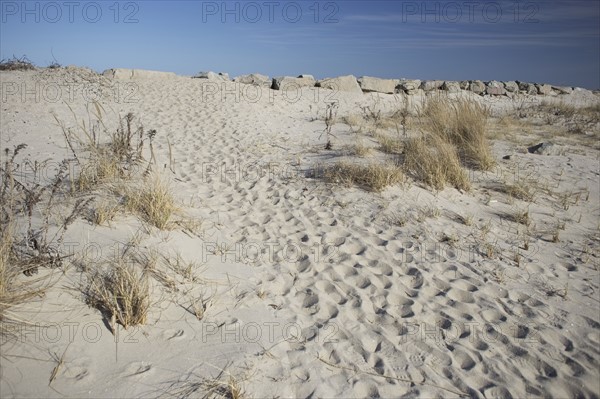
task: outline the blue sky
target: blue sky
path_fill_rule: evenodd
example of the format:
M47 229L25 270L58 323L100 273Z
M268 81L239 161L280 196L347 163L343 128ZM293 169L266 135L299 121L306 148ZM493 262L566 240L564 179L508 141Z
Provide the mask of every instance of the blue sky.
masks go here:
M55 57L61 64L87 66L99 71L114 67L162 70L187 75L206 70L227 72L231 75L258 72L272 76L310 74L320 78L350 74L382 77L457 80L475 79L517 80L600 88L600 0L489 1L485 0L395 1L205 1L0 1L0 58L25 55L41 67L49 64Z

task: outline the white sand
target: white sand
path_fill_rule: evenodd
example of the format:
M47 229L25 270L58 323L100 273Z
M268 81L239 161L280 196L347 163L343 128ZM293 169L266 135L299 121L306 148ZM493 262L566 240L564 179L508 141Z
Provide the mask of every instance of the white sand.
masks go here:
M377 104L383 111L397 109L399 99L392 95L348 94L305 88L295 103L281 92L224 82L230 95L203 98L203 80L180 77L127 81L96 77L82 69L64 70L2 73L1 148L27 143L25 154L30 160L60 160L70 155L52 113L69 126L75 126L68 104L79 118L88 118L82 89L104 87L100 102L107 111L105 122L114 126L119 116L132 111L147 129L157 129L155 152L160 165L169 163L167 138L173 149L175 173L164 170L188 218L205 220L203 238L174 231L143 230L136 216L122 214L109 226L98 227L80 219L69 229L66 241L79 244L78 250L95 242L104 255L140 230L140 251L151 249L198 262L199 283L179 282L172 293L159 284L153 284L154 303L148 324L113 336L97 310L87 306L76 288L81 276L73 266L66 273L41 269L39 276L51 274L53 282L45 297L11 309L15 315L35 325L14 330L18 338L2 344L0 397L77 397L202 396L206 389L198 384L205 378L235 376L250 397L457 397L460 392L473 397L596 397L600 396L599 238L599 151L573 142L564 144L564 156L543 156L519 152L527 146L501 140L493 141L498 166L492 173L473 173L474 191L466 194L450 188L436 194L411 182L377 194L333 185L303 176L316 163L333 162L356 137L344 123L335 124L335 151L324 151L323 118L327 99L339 99L339 116L362 115L361 107ZM540 194L529 209L533 224L529 250L521 249L525 229L505 216L529 205L494 190L495 186L525 171L557 193L585 193L565 211L555 199ZM183 309L202 294L214 297L202 322ZM581 105L599 100L586 91L560 98ZM515 106L514 101L487 100L497 113ZM21 90L38 84L42 93L39 102L29 93L22 102ZM566 222L558 243L551 242L551 230L562 221ZM408 217L405 226L391 225L387 219L395 213ZM49 388L50 374L64 352L64 362ZM492 244L498 254L491 259L482 254L485 243ZM210 254L216 243L230 247L227 255ZM50 81L63 85L59 102L55 100ZM453 247L439 241L444 234L457 240ZM420 218L429 209L439 210L439 217ZM80 93L69 99L66 81ZM473 218L470 227L459 221L459 217ZM521 253L520 266L514 260L516 251ZM375 143L363 132L365 143ZM250 100L259 90L261 99ZM490 233L481 238L486 224Z

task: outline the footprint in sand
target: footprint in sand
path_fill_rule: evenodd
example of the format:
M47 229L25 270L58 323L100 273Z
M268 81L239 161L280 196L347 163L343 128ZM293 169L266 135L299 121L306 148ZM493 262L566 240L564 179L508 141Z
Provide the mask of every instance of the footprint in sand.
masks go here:
M132 377L147 373L152 370L152 365L144 362L133 362L126 366L119 376L124 377Z
M184 330L178 329L179 330L171 329L166 329L161 335L164 341L165 340L178 340L184 337L185 335Z

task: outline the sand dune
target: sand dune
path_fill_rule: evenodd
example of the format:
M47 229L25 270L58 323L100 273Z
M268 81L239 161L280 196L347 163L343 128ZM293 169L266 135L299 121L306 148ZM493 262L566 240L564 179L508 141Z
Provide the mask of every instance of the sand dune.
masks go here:
M193 282L173 273L171 288L152 280L152 304L147 324L113 334L99 311L86 304L77 288L83 274L78 267L64 265L64 270L41 268L38 274L52 281L44 297L11 308L12 313L30 324L2 326L14 335L2 343L2 397L127 397L150 396L198 397L225 394L226 385L210 385L212 379L228 383L230 374L249 397L554 397L599 397L599 285L599 149L597 145L598 122L586 133L570 134L557 122L550 126L543 117L512 118L519 100L478 96L468 91L449 95L488 104L494 116L488 128L497 165L489 172L469 171L473 191L464 193L450 187L438 192L408 178L380 193L323 182L318 166L344 159L360 162L394 157L380 151L374 132L397 136L394 125L374 127L364 117L366 107L392 113L409 100L414 111L425 96L347 93L306 87L291 101L289 93L226 81L215 95L208 95L204 80L171 75L153 79L120 80L73 68L54 71L2 72L2 82L42 90L39 102L33 94L2 94L2 149L28 143L24 155L30 160L59 162L71 155L54 117L76 130L74 115L92 125L96 122L90 100L80 93L69 98L66 87L101 91L94 99L105 109L103 121L112 130L120 117L131 111L146 130L155 128L154 151L157 169L167 177L186 221L203 221L196 236L178 227L164 231L146 226L135 216L122 211L109 225L98 226L79 219L68 230L65 241L78 244L77 251L94 247L105 255L137 234L137 251L195 261ZM338 121L333 127L333 151L324 150L325 109L333 95L338 102ZM594 94L575 92L548 100L580 107L600 104ZM502 188L521 179L536 192L531 201L512 197ZM562 150L557 156L528 153L527 146L550 140ZM207 298L208 307L201 321L188 308L197 298ZM373 151L364 160L351 154L358 137ZM515 222L510 216L526 209L530 225ZM62 88L58 102L48 97L54 81ZM523 96L524 110L533 109L541 100ZM418 127L408 125L408 135L419 134ZM61 366L49 386L49 379L58 362Z

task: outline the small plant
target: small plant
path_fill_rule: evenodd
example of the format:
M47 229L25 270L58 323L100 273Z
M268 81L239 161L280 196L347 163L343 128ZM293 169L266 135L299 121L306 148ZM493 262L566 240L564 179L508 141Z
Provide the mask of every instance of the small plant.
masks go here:
M331 140L332 137L336 137L332 133L332 129L336 122L337 118L337 111L338 103L332 102L327 105L326 111L325 122L326 126L324 132L327 136L327 142L325 146L325 150L331 150L333 147Z
M459 218L462 223L467 226L472 226L473 224L474 218L473 214L467 214L463 216L459 216Z
M456 246L459 241L459 239L457 235L453 233L450 234L444 233L439 241L445 243L452 247L456 247Z
M103 201L92 211L91 220L94 224L99 225L109 224L114 218L117 214L119 208L117 204L114 204L108 201Z
M395 226L402 227L406 224L408 220L406 216L404 214L397 212L393 212L391 213L385 217L385 221L389 224Z
M128 327L146 323L150 305L150 297L149 282L146 274L142 272L136 267L140 262L133 257L114 256L107 271L94 273L90 279L89 285L85 291L86 300L89 305L101 311L106 320L112 320L117 322L127 329Z
M534 185L530 182L524 180L520 180L513 184L506 184L502 191L503 191L512 198L526 201L531 202L534 200L536 193Z
M555 228L552 233L552 239L551 239L553 243L558 243L560 240L560 232L558 228Z
M0 60L0 71L19 71L34 70L35 66L32 62L28 60L26 56L22 56L21 58L14 57L11 59L6 59Z
M417 215L417 221L422 222L426 220L428 218L433 218L438 219L441 215L441 210L437 207L433 205L429 205L431 206L425 206L418 208Z
M357 138L355 143L353 147L352 148L352 153L357 156L360 157L365 157L371 154L372 151L371 148L366 146L361 138Z
M519 252L515 250L513 259L517 267L520 267L521 263L521 256Z
M447 98L438 96L428 98L422 110L422 118L426 130L432 134L454 145L458 151L463 164L483 170L490 170L496 163L487 140L485 133L490 111L484 106L476 102L463 99L452 101Z
M165 229L177 208L170 186L160 175L155 174L146 178L144 184L140 189L126 188L126 208L139 214L148 222L152 225L160 229Z
M449 183L458 189L469 191L471 186L467 173L461 166L459 158L455 147L443 138L435 135L428 135L430 136L418 137L409 139L405 144L404 151L404 162L403 166L406 172L414 178L437 190L441 190Z
M398 139L391 136L387 134L376 134L375 137L381 146L381 150L386 153L391 154L400 154L402 151L402 147L401 143Z
M203 294L200 297L191 301L188 311L194 315L197 319L197 320L201 321L204 317L208 308L210 307L212 303L211 298L205 298Z
M497 245L489 242L485 242L483 246L483 253L487 258L492 259L496 256L498 252Z
M197 278L193 275L195 270L198 266L196 262L192 261L185 261L181 255L182 254L177 253L175 259L165 256L164 258L166 263L168 267L181 276L187 280L194 282Z
M510 215L509 219L516 223L521 224L525 226L529 226L531 224L530 213L529 215L529 210L517 210L516 212L511 215Z
M375 163L366 165L354 164L346 162L339 162L325 170L325 178L330 182L340 184L348 187L356 185L372 191L383 191L386 187L400 183L403 179L403 175L400 169L394 165L380 164Z

